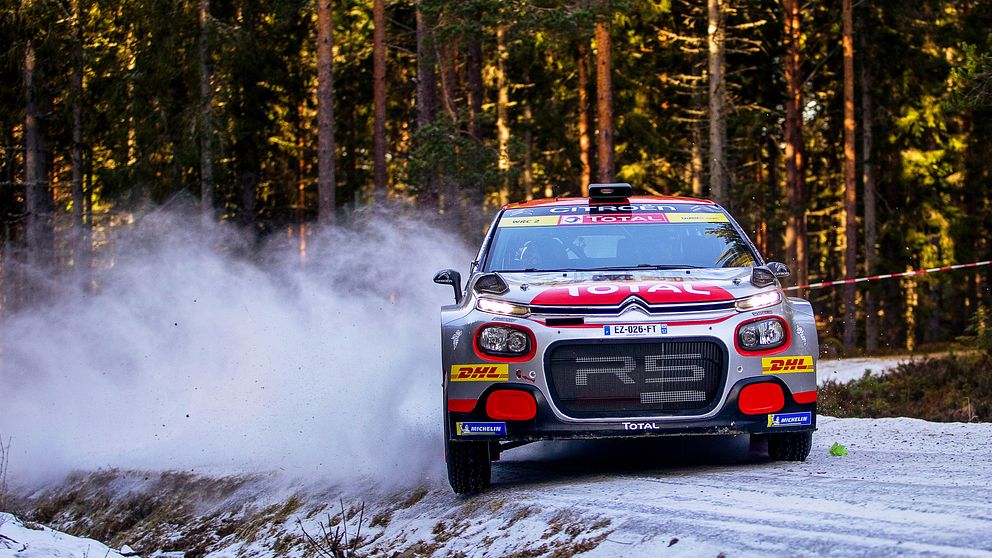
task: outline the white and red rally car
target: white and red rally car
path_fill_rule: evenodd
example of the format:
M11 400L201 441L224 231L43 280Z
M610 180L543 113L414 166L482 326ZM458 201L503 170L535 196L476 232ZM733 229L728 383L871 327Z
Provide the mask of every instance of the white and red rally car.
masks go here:
M816 362L819 346L810 302L785 296L777 279L790 273L784 263L766 263L740 226L719 206L709 201L685 198L633 196L629 184L591 184L589 198L560 198L508 205L497 215L480 249L463 292L459 273L447 269L436 274L434 282L454 286L456 304L441 309L441 331L446 454L449 482L456 493L481 492L490 483L491 463L504 450L536 440L702 434L748 434L765 437L772 460L806 460L816 420Z

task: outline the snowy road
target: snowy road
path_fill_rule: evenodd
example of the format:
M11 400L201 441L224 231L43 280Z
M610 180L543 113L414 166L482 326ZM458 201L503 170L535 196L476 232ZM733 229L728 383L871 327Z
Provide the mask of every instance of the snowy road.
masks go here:
M546 456L537 460L504 461L496 467L496 488L488 497L513 498L547 508L562 508L610 517L615 531L589 555L695 556L724 553L728 556L921 555L992 556L992 424L938 424L909 419L822 419L810 460L801 464L770 463L748 452L745 442L733 439L667 440L651 445L583 444L555 457ZM831 457L826 450L834 441L847 445L850 456ZM639 465L616 466L617 462Z
M312 553L303 533L319 533L321 523L347 502L349 533L362 529L362 556L574 556L714 557L793 556L992 556L992 424L931 423L912 419L821 419L811 455L806 463L774 463L750 449L743 437L669 438L623 443L612 441L537 444L508 452L494 467L494 487L481 496L458 498L433 472L418 486L388 488L359 482L343 485L271 476L224 476L104 471L78 477L36 502L66 502L55 527L71 527L79 521L117 525L143 508L149 518L115 535L114 547L127 543L153 557L155 549L190 551L208 558L240 556L305 556ZM38 537L7 525L8 545L0 541L0 556L17 556L23 538ZM827 450L835 441L848 446L848 457L831 457ZM83 557L76 550L87 541L74 541L61 556Z

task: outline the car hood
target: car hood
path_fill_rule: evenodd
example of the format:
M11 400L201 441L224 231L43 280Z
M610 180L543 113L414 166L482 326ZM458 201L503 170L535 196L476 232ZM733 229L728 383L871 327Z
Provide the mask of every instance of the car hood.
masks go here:
M507 272L499 274L509 287L508 292L498 297L503 300L535 306L611 306L620 304L632 296L652 305L664 304L705 303L725 302L749 296L770 289L756 287L750 283L751 268L717 268L713 269L553 272L530 273L526 272Z

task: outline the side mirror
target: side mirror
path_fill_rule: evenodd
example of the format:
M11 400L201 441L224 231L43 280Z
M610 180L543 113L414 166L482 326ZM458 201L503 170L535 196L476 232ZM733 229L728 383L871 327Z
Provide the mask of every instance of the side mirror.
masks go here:
M460 273L451 269L440 270L434 277L433 280L436 284L446 285L450 285L453 287L456 304L460 304L462 299L461 278Z
M779 262L769 262L766 267L772 272L774 276L778 278L783 278L788 277L792 274L789 268L786 264Z

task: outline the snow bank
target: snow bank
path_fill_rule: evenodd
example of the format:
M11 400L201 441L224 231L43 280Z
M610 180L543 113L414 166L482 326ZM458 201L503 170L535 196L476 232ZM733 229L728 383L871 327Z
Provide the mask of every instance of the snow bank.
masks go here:
M9 513L0 513L0 558L124 558L122 554L95 540L73 536L38 525L30 523L26 525Z
M817 376L818 384L822 385L828 381L834 381L840 383L846 383L864 376L866 372L873 375L881 375L903 363L911 361L915 358L911 354L892 357L875 357L832 359L820 359L817 364Z

